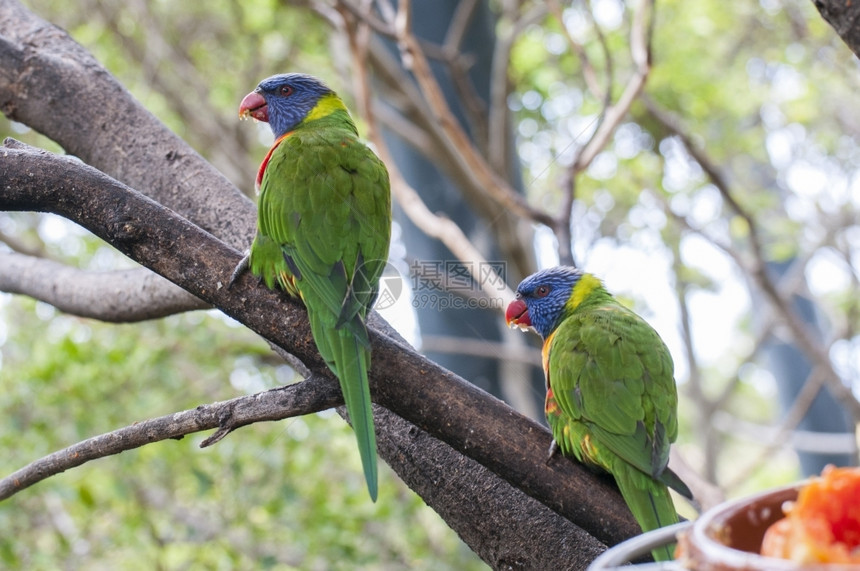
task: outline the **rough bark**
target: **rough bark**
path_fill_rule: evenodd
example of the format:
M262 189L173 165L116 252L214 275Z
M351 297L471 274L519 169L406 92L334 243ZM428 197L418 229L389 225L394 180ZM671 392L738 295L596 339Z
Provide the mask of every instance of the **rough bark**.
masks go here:
M486 562L494 569L584 569L605 549L582 529L566 519L559 517L547 507L526 495L466 456L450 454L447 445L406 421L389 412L388 425L393 428L394 442L388 440L379 448L390 464L387 446L390 442L397 445L392 466L402 479L447 521L468 521L469 525L454 530ZM531 543L532 549L523 549L523 542ZM449 501L458 497L462 501ZM505 521L500 522L500 513Z

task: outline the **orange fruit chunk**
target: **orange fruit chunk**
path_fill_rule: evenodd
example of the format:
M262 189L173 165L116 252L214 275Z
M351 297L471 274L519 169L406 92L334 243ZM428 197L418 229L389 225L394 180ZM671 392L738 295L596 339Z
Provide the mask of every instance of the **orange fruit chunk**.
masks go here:
M798 500L788 507L787 516L770 526L763 539L761 551L762 555L787 559L801 563L860 563L860 468L836 468L829 465L818 478L814 478L799 491Z

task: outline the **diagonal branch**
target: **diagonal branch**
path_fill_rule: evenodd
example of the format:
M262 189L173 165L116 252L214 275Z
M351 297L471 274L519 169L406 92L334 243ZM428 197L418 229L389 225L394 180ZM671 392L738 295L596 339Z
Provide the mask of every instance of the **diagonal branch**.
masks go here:
M471 459L458 455L455 467L448 469L450 448L384 408L376 406L374 410L375 423L391 427L393 436L380 441L380 452L399 475L423 497L460 496L462 500L441 505L440 513L481 557L496 568L505 568L504 561L514 558L526 568L545 568L557 561L578 569L585 568L604 548L583 530L510 486ZM183 411L148 420L88 439L42 458L0 480L0 501L42 480L93 460L161 441L180 438L199 431L219 427L219 431L201 443L201 447L213 444L213 437L251 423L276 420L320 411L343 403L334 379L316 376L301 383ZM496 526L490 535L478 526L457 527L457 522L474 521L476 508L483 513L479 521L491 522L501 513L505 514L506 526ZM545 548L524 552L513 547L524 537L532 541L540 537ZM446 477L429 479L426 475L439 470L441 465L447 472ZM479 494L481 498L479 506L468 500ZM427 502L437 510L440 504L431 499ZM553 541L560 535L570 539L565 542Z
M299 358L314 374L329 375L315 347L303 308L283 295L260 286L252 276L244 275L230 291L224 285L241 256L233 249L176 214L86 165L36 149L6 148L0 154L0 209L50 211L78 222L139 263L164 276ZM374 359L370 381L376 402L464 454L605 543L612 544L638 533L638 528L616 490L582 466L563 458L546 464L545 452L551 439L547 430L489 395L374 329L370 330ZM433 477L445 479L444 470Z
M597 128L578 153L565 175L563 205L550 226L556 236L561 263L573 265L575 261L572 250L572 208L575 200L576 176L590 165L600 152L604 150L611 137L637 98L641 95L651 70L651 43L654 19L653 15L654 5L653 0L643 0L636 10L631 27L630 38L631 59L636 67L617 100L612 103L612 62L604 39L596 22L591 22L597 31L606 60L607 74L607 85L604 91L603 110L599 116Z
M462 171L473 179L472 186L482 189L501 205L516 215L548 226L552 226L552 217L545 212L529 205L524 196L516 192L507 181L497 175L479 153L452 113L438 84L435 80L426 57L417 39L412 33L409 23L411 8L408 2L403 1L399 6L394 25L404 67L412 71L437 124L445 139L454 147L461 152L453 158L461 164Z
M580 172L589 166L600 151L604 149L611 136L643 89L651 70L651 39L653 28L653 0L644 0L636 10L630 36L630 47L632 60L636 66L633 73L616 102L605 107L600 124L595 132L576 158L571 168L574 173Z

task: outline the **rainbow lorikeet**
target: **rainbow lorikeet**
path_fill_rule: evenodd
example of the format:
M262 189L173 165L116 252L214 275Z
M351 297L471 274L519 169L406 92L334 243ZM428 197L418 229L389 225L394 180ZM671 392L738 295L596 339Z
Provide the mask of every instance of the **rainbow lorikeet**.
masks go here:
M555 267L532 274L518 285L516 298L506 309L506 323L523 329L532 328L544 339L542 354L547 387L545 413L557 447L565 455L613 474L624 499L644 532L678 522L678 518L667 485L690 499L692 494L685 484L667 467L670 445L677 437L677 395L672 360L667 348L654 329L635 313L619 303L604 287L599 279L572 267ZM656 560L672 559L672 553L667 547L651 552Z
M370 345L365 318L377 295L379 279L387 259L391 229L391 204L388 172L380 159L359 139L357 129L340 97L318 79L304 74L281 74L264 79L241 103L238 114L269 123L276 140L259 167L256 182L259 191L258 231L247 256L234 272L233 280L247 267L271 289L279 287L302 300L307 309L313 338L322 357L338 379L356 436L370 497L377 500L377 451L368 380Z

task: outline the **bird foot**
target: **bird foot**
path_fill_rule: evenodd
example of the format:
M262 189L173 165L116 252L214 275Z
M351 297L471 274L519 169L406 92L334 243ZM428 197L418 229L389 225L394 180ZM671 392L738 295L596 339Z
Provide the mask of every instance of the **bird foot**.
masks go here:
M544 465L548 465L552 459L558 452L559 448L557 442L553 439L549 448L547 458Z
M245 272L249 269L250 257L250 250L246 250L241 261L237 265L233 271L231 275L230 279L227 285L227 289L230 289L239 278Z

